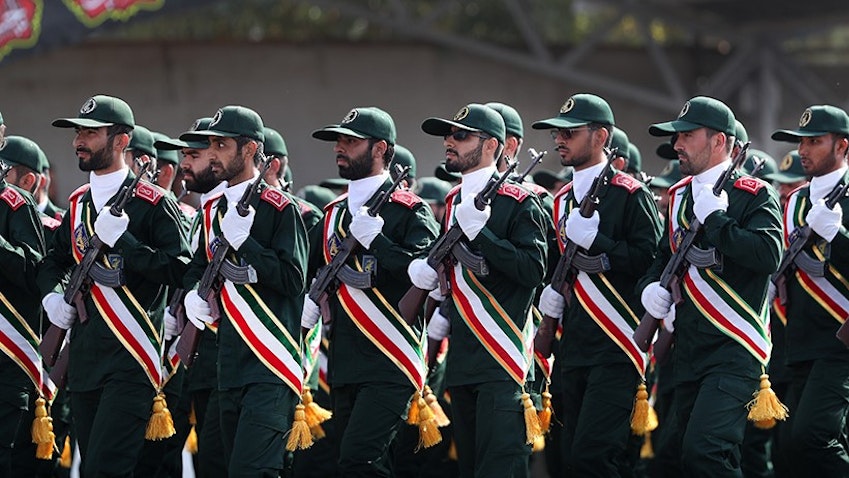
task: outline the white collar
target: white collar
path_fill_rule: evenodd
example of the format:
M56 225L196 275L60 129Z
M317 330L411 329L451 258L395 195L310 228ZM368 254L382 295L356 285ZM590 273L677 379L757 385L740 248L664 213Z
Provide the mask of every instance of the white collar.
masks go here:
M251 180L243 181L239 183L232 186L227 186L223 193L227 200L229 205L231 203L235 203L239 201L247 188L255 182L259 176L258 172L256 172Z
M200 195L199 202L202 209L208 200L212 197L223 192L227 187L227 182L222 181L211 190L207 192Z
M474 196L483 190L489 180L497 171L496 165L491 165L475 171L468 173L462 175L461 190L461 201Z
M691 185L691 191L695 194L702 189L704 185L709 185L713 186L722 174L731 164L730 160L726 160L694 176Z
M100 175L92 171L89 176L90 190L93 204L95 209L98 213L106 204L110 198L117 194L121 186L127 177L129 170L126 166L114 172Z
M573 173L572 188L576 202L580 202L586 195L588 193L594 179L600 174L601 170L605 168L607 164L606 162L602 162L579 171L575 170Z
M42 202L38 203L37 206L38 211L44 213L49 202L49 198L45 198Z
M846 165L836 170L821 176L812 177L809 187L810 195L810 199L812 203L817 201L825 197L845 174L847 170Z
M389 177L389 171L384 171L378 175L350 181L348 188L348 210L352 216L373 196Z

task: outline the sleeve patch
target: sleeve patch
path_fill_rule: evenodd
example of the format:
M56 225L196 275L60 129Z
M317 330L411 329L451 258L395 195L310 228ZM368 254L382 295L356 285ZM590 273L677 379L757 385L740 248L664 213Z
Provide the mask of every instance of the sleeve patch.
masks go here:
M61 222L55 218L45 215L41 215L41 221L42 225L52 231L57 229L60 226Z
M638 180L624 173L619 172L612 178L611 183L612 185L621 187L627 189L629 193L633 193L640 188L641 184Z
M140 198L154 205L158 204L158 203L165 194L157 187L153 185L143 182L139 182L136 188L135 192L135 196Z
M498 194L511 197L520 203L524 201L530 194L528 190L522 187L515 184L504 183L498 190Z
M757 194L760 189L767 185L766 183L756 178L752 177L745 176L737 179L734 184L734 187L748 192L752 194Z
M408 190L397 190L392 193L391 198L392 202L401 204L411 209L416 205L422 202L421 198L416 195Z
M282 211L291 201L280 191L274 188L270 187L266 187L263 191L261 195L261 199L267 202L273 206L279 211Z
M14 212L16 210L26 202L22 194L10 187L6 187L0 195L0 196L9 206Z

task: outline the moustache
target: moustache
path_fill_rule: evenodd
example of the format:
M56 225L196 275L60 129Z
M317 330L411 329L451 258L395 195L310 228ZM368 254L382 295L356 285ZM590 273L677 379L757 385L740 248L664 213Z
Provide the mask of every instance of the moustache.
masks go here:
M340 154L337 154L336 157L337 160L341 160L340 159L350 162L350 158L348 156Z
M451 148L447 148L449 149L446 149L446 154L450 153L456 155L456 156L460 156L459 152L456 150Z
M76 152L78 153L82 152L90 154L93 152L90 150L91 149L79 147L81 148L76 148Z

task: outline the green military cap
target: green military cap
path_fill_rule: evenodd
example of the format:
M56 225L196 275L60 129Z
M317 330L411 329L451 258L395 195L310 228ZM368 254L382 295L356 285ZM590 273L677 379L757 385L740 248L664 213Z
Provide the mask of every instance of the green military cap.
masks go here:
M163 149L158 147L158 145L170 140L168 136L160 132L152 132L154 141L154 146L156 150L156 156L157 160L166 162L175 165L179 165L180 159L175 149L169 148Z
M792 150L786 154L778 165L776 172L771 173L764 175L764 179L786 184L793 183L805 180L807 177L801 162L801 158L797 150Z
M517 110L509 105L497 102L489 102L484 105L491 108L499 113L504 121L506 134L508 136L514 136L518 138L523 138L523 122Z
M622 129L614 127L611 141L610 146L611 149L617 149L617 155L625 158L630 160L629 150L628 146L630 142L626 133Z
M339 124L328 125L312 133L313 138L326 141L336 141L340 134L362 139L372 138L386 141L390 144L394 145L396 141L396 129L393 118L386 112L376 107L358 107L349 111Z
M0 125L3 125L4 124L4 120L1 112L0 115Z
M562 168L559 172L554 172L544 169L537 170L531 174L534 183L547 189L553 189L557 181L566 182L570 181L573 173L573 168L569 166Z
M737 140L744 144L749 141L748 133L744 126L739 120L735 119L735 126L734 135Z
M90 98L82 105L77 118L65 118L57 119L52 122L52 126L63 128L72 128L76 127L91 128L105 127L120 124L133 128L135 124L133 113L129 105L123 100L119 98L105 95L97 95Z
M282 177L283 181L287 183L287 184L291 184L293 181L293 174L291 169L287 164L284 169L284 171Z
M19 165L27 167L37 173L42 173L42 157L44 154L39 146L33 141L24 137L12 135L5 137L5 141L0 144L0 160L11 165Z
M206 129L201 129L180 134L180 140L189 141L207 140L209 136L226 137L237 137L244 136L264 143L263 123L261 117L253 110L243 106L229 105L218 109Z
M450 172L446 169L444 162L435 167L434 176L439 179L451 183L456 183L462 179L462 175L460 173Z
M493 109L481 104L471 103L461 108L451 120L433 117L427 119L422 123L421 127L424 132L431 135L443 137L451 133L451 126L462 130L482 132L494 137L501 145L505 143L505 124L501 115Z
M39 149L40 153L40 168L41 166L40 172L44 173L51 168L51 166L49 160L47 156L43 151L44 150Z
M277 156L288 156L288 152L286 144L281 134L272 128L264 127L263 131L265 136L264 149L265 154Z
M764 178L766 175L778 172L778 166L776 161L767 153L763 151L755 149L749 149L747 153L746 159L742 166L742 170L748 174L760 178ZM762 160L763 163L753 175L753 171Z
M335 192L328 188L315 185L309 185L298 190L296 195L321 209L323 209L327 204L336 199L337 195Z
M188 141L181 139L184 135L189 135L194 132L208 129L209 125L212 121L212 117L203 117L194 121L189 130L181 134L179 138L158 139L154 142L154 146L159 150L180 150L184 148L199 149L205 149L209 147L209 142L207 138L194 138Z
M132 137L127 149L156 158L156 149L154 146L154 136L150 130L140 125L136 125L133 131Z
M349 180L341 178L327 178L321 181L319 184L321 187L333 190L341 190L347 187L349 183Z
M682 176L680 169L680 161L676 159L670 161L658 175L652 179L649 185L652 187L667 189L681 180Z
M641 154L637 146L633 143L628 143L629 157L629 161L627 169L630 172L638 173L642 171L642 163Z
M430 204L436 203L434 204L444 205L446 196L452 187L451 183L439 179L435 177L425 177L417 180L417 195Z
M417 170L416 165L416 159L410 150L403 146L399 145L395 145L395 154L393 160L390 164L390 173L394 175L395 164L404 167L410 166L409 175L410 178L415 178Z
M800 117L798 130L789 130L785 129L775 131L770 138L777 141L792 142L798 142L803 137L821 136L830 133L835 133L849 136L849 117L843 109L829 105L813 105L806 109Z
M648 132L654 136L668 136L678 132L691 131L702 127L706 127L730 135L734 135L736 126L734 114L728 106L716 99L704 96L696 96L685 103L676 120L651 125Z
M535 129L574 128L592 123L596 123L608 125L615 125L614 117L611 109L608 103L602 98L593 94L581 93L569 97L560 109L558 116L550 119L537 121L531 125Z
M673 143L665 142L658 146L656 150L656 154L660 157L664 159L671 160L678 160L678 154L674 147Z

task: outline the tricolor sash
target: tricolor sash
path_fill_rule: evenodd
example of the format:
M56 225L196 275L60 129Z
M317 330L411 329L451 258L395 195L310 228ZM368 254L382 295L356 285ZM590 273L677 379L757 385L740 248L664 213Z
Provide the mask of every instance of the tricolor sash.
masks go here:
M202 207L202 221L200 235L204 241L204 250L206 255L207 261L211 261L214 255L215 248L219 242L216 238L222 236L220 229L220 221L223 215L219 213L218 204L220 199L223 195L223 191L210 197ZM213 333L217 333L220 320L205 324Z
M44 370L41 355L39 351L39 338L25 320L8 300L4 294L0 293L0 348L12 361L16 363L29 378L40 394L49 401L53 399L57 387L50 379L48 373Z
M178 337L169 344L166 341L165 344L169 346L164 351L164 357L162 367L162 371L163 381L162 386L164 387L168 382L175 375L179 369L180 360L176 348L177 344L180 338Z
M670 250L674 253L678 248L680 236L680 231L688 230L690 225L690 219L686 214L688 203L692 201L692 194L685 194L691 188L687 187L692 180L692 177L688 177L669 188L668 223L669 228L667 236L669 240Z
M319 350L317 363L319 372L318 382L321 389L326 393L330 394L330 388L328 378L328 356L327 351L329 347L329 342L324 337L321 341L321 345Z
M310 330L304 339L304 350L302 363L303 373L306 381L310 378L318 363L322 339L322 326L316 326Z

